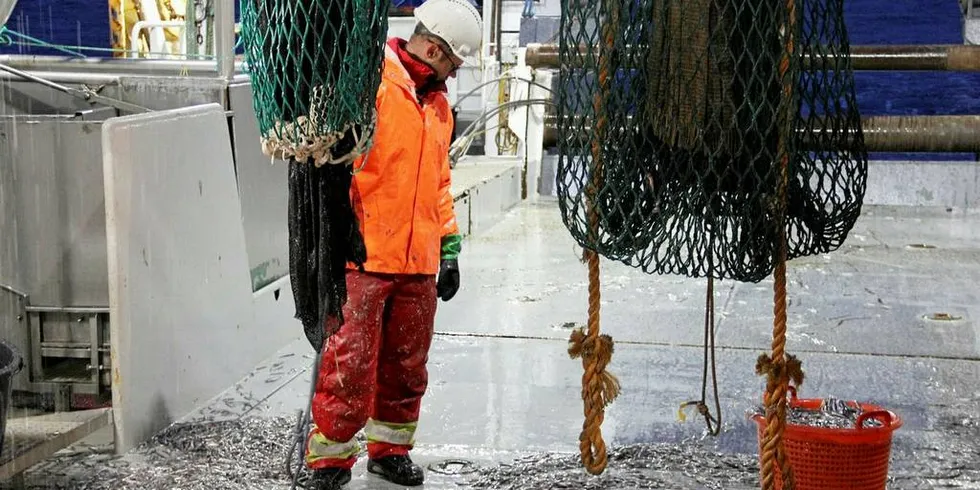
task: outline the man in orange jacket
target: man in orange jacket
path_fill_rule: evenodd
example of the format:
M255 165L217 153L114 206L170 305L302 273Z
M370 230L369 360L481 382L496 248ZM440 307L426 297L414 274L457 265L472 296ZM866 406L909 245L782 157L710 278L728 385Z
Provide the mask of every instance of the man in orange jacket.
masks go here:
M400 485L412 486L424 483L423 470L409 458L427 380L426 362L432 338L437 298L448 301L457 293L460 279L456 260L462 246L450 191L449 149L454 121L446 95L445 79L454 75L463 62L478 55L482 37L482 22L479 12L466 0L428 0L414 11L418 26L408 41L394 37L387 42L381 85L377 93L378 121L372 149L354 165L362 169L354 176L350 197L365 240L367 255L363 273L351 267L347 272L348 299L343 311L345 322L329 339L323 351L312 407L314 426L307 440L305 462L313 472L310 488L318 490L338 489L348 482L360 448L354 436L363 428L368 440L368 471ZM330 333L337 325L324 325Z

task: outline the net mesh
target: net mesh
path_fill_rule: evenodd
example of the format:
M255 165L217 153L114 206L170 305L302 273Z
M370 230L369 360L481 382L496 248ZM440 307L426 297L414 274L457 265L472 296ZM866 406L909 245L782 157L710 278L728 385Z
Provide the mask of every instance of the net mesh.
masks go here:
M388 0L242 0L242 38L253 91L253 105L259 124L264 154L288 161L288 202L289 268L297 318L302 322L307 339L317 351L330 333L324 324L337 328L344 322L342 308L347 299L346 272L348 264L363 266L367 253L350 200L351 162L370 147L376 120L375 98L380 83L387 23Z
M773 272L781 233L786 233L789 258L832 251L841 245L860 213L866 183L867 157L855 95L842 0L562 0L557 126L560 155L557 183L561 216L574 238L584 247L647 272L757 282Z
M380 81L389 2L385 0L243 0L242 5L242 41L253 90L253 104L258 120L264 154L275 158L311 162L318 166L328 163L348 163L368 149L373 136L376 118L374 101Z

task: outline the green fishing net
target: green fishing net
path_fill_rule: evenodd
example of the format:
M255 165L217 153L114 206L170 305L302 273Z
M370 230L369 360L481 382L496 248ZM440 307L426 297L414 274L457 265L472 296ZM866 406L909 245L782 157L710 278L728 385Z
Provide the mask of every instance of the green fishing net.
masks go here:
M866 186L867 156L857 107L842 0L562 0L557 105L557 127L560 156L557 183L562 218L579 245L648 272L756 282L770 275L778 258L776 247L785 233L788 259L831 251L839 247L859 216Z

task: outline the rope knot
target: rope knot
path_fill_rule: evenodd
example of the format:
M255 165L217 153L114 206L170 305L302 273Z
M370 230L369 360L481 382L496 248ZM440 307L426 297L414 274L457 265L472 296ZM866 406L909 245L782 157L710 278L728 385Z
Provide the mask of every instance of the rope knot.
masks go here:
M612 337L606 334L595 336L588 336L582 327L572 331L569 341L568 353L572 359L581 358L587 373L591 373L588 391L600 394L603 408L607 406L620 394L620 384L617 378L606 370L614 350Z
M802 369L802 362L795 356L786 354L784 362L778 362L767 354L763 353L758 357L755 370L757 375L765 375L769 384L781 383L785 380L791 380L795 386L799 386L803 383L805 375Z

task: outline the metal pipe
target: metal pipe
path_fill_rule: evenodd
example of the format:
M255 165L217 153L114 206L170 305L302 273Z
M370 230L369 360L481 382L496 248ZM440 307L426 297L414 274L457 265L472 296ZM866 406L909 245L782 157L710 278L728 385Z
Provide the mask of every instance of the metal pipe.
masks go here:
M110 311L108 307L73 307L51 306L44 306L32 305L25 308L28 313L57 313L80 314L92 314L109 313Z
M155 22L161 21L162 18L158 9L159 5L156 0L135 0L134 5L139 13L139 17L146 21ZM164 31L157 32L152 30L148 32L148 45L149 51L156 51L159 46L161 49L166 38ZM138 44L139 37L131 37L131 45Z
M852 46L851 51L851 58L854 69L870 71L883 70L914 71L980 71L980 46L968 45L888 45L886 46Z
M72 84L84 84L117 85L121 83L123 78L154 78L154 75L142 74L135 75L122 73L111 73L103 74L99 73L55 72L48 72L27 72L52 82ZM250 78L248 74L237 73L229 82L229 84L250 83ZM0 71L0 80L20 80L23 78L6 72ZM217 75L213 73L209 76L185 77L196 79L216 79Z
M862 118L862 131L866 148L870 152L894 152L898 153L919 152L980 153L980 115L961 115L951 116L875 116ZM545 120L544 146L555 146L558 137L555 115L546 115ZM581 131L584 136L592 132L586 125Z
M213 77L218 74L214 60L153 60L122 58L81 58L46 56L0 55L0 63L26 71L54 71L63 72L68 71L80 73L112 73L124 76L140 75L157 76L180 76L192 75ZM235 62L236 69L240 68L243 62Z
M91 103L101 103L121 110L139 113L144 112L150 112L150 109L135 104L112 98L102 96L89 89L82 90L55 83L29 73L18 70L0 63L0 70L7 72L22 78L87 101Z
M87 99L80 90L55 83L40 77L16 69L0 63L0 71L4 71L25 80L37 83L62 92L85 99Z
M57 83L80 84L93 84L118 85L120 80L120 75L111 75L84 73L58 72L44 72L42 77L46 80ZM6 72L0 72L0 80L22 80L22 77ZM35 72L31 74L37 75Z
M869 151L882 152L980 152L980 115L944 116L877 116L864 119L863 128L864 139Z
M29 297L27 293L18 290L13 287L4 284L0 284L0 290L6 291L19 297L26 300Z
M218 76L225 79L232 79L235 69L235 57L234 6L231 0L217 0L214 5L214 15L213 19L215 36L215 53L217 61L217 68Z
M557 68L560 66L558 52L558 44L552 44L530 43L526 45L525 56L525 64L533 68Z
M980 46L972 45L859 45L851 47L850 57L852 69L859 71L881 71L885 70L906 71L958 71L965 72L980 71ZM525 57L526 64L536 68L559 68L558 44L528 44Z
M140 31L144 29L161 29L177 27L182 29L186 27L185 21L148 21L142 20L137 22L132 26L130 39L138 39ZM161 43L158 45L150 44L149 49L150 53L147 57L159 56L163 49L163 44ZM139 52L138 43L133 42L129 54L131 57L138 58ZM180 55L169 55L175 57Z

